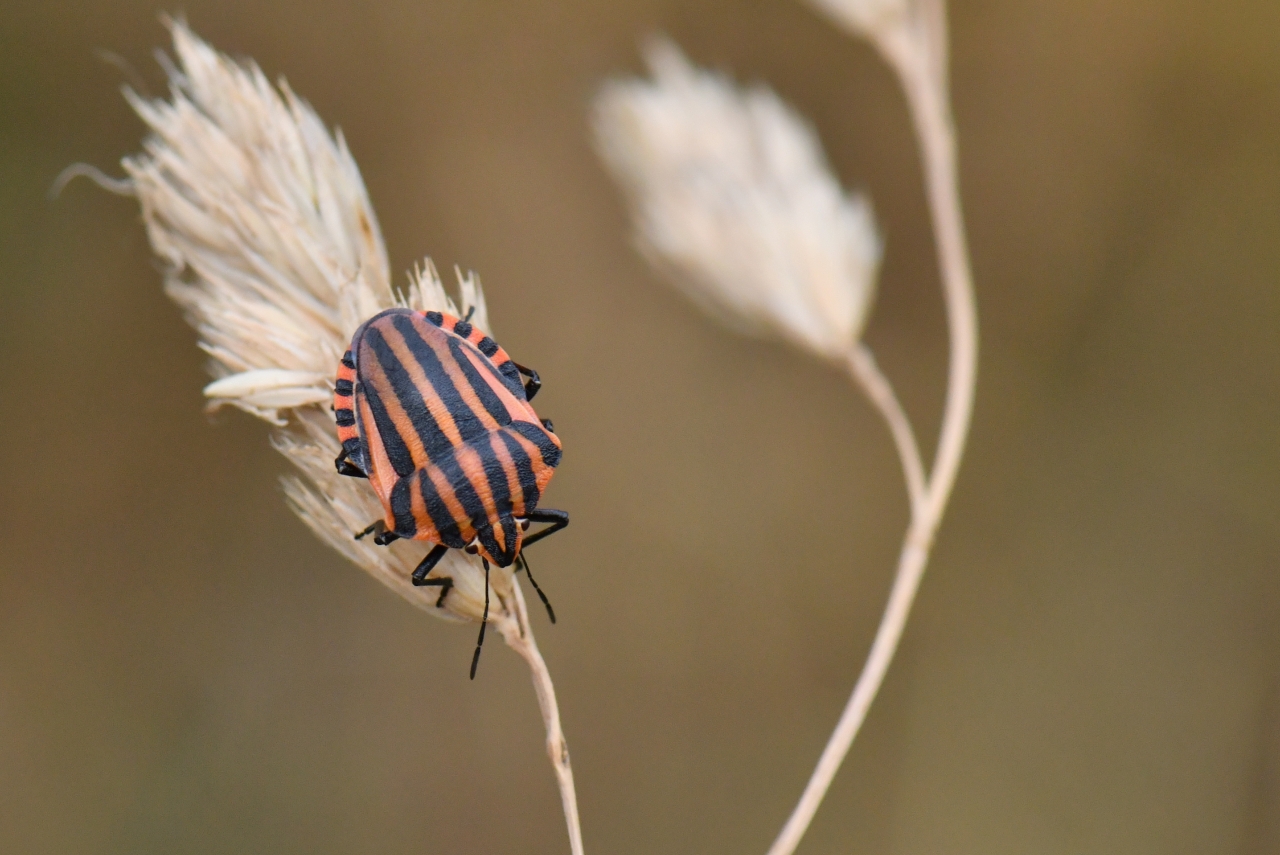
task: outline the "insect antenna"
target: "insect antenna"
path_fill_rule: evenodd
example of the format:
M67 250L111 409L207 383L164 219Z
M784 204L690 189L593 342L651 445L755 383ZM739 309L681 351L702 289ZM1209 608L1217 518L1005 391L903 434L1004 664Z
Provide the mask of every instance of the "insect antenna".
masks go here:
M522 553L517 559L517 573L521 568L525 571L528 578L546 608L549 618L552 624L556 624L556 617L553 609L547 597L531 574L531 570L526 559Z
M474 653L470 671L470 679L474 680L485 636L485 632L487 625L490 598L489 597L489 562L482 558L485 572L485 602L483 616L478 638L477 645Z

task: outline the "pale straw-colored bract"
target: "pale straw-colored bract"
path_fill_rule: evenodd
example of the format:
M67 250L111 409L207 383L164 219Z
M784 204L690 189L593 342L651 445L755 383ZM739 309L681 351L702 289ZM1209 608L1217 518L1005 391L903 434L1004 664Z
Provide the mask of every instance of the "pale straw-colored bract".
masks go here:
M828 167L819 142L812 129L765 86L740 89L723 76L694 68L670 41L654 40L645 49L653 80L618 80L604 86L595 104L594 127L599 150L631 201L637 240L643 252L695 301L743 332L777 336L825 358L841 359L860 337L873 296L882 249L866 197L844 192Z
M455 579L442 608L436 608L439 588L414 588L408 578L428 547L422 543L402 540L384 548L352 536L384 512L366 481L337 475L333 461L339 450L330 406L336 367L359 323L393 304L459 313L429 261L412 276L404 293L392 291L385 247L360 174L340 134L331 135L314 112L282 82L277 90L254 63L238 63L212 49L180 22L170 24L178 63L170 77L171 100L148 100L126 89L126 97L151 130L142 154L124 160L154 250L166 263L166 289L196 328L216 379L204 389L212 405L236 406L275 425L273 443L300 471L284 483L291 505L320 538L407 599L434 614L479 621L484 604L484 574L479 560L452 549L432 574ZM484 297L476 277L458 275L460 298L478 327L489 329ZM511 570L492 568L492 615L501 621L512 593Z

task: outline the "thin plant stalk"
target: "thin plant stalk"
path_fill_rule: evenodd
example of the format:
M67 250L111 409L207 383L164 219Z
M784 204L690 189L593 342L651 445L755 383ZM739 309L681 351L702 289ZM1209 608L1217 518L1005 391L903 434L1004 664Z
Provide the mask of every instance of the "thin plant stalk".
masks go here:
M556 776L567 826L572 855L584 854L573 774L567 742L563 734L555 691L551 676L534 638L521 588L518 583L513 585L513 602L509 617L498 623L498 628L506 643L522 657L529 665L540 711L544 720L547 752Z
M927 485L923 462L910 421L902 407L890 382L880 369L870 349L861 343L850 348L847 358L847 367L851 376L861 387L864 393L880 413L890 431L900 458L913 519L919 515L925 501Z
M975 301L963 225L956 168L955 133L947 96L944 0L921 0L918 23L924 30L923 50L894 50L902 44L879 45L898 75L906 94L921 152L948 322L950 348L947 393L934 463L919 502L912 498L912 518L904 539L889 600L861 675L797 805L767 855L791 855L802 838L861 727L899 644L960 465L971 419L975 389L978 339ZM877 375L867 375L857 350L850 356L850 370L886 419L902 457L909 493L915 492L913 471L918 471L918 454L912 462L913 435L890 390L876 387Z

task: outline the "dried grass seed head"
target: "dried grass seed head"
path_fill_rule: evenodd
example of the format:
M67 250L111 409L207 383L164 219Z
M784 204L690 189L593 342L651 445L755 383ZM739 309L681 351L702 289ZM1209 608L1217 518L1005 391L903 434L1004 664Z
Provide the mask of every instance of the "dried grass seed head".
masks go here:
M147 100L126 88L126 98L151 130L142 153L122 161L139 200L152 249L166 262L166 289L196 329L216 380L204 389L212 406L230 404L274 424L273 443L300 471L284 482L289 503L320 538L412 602L435 614L479 621L484 603L484 571L476 558L452 550L433 573L455 579L442 609L435 608L438 589L413 587L408 577L427 549L423 543L402 541L383 548L351 536L384 513L367 482L338 475L332 463L339 450L330 405L334 370L356 327L369 316L394 305L460 314L430 262L412 273L406 293L393 293L385 247L360 173L340 134L331 135L313 110L282 82L275 88L255 64L238 62L212 49L179 21L170 24L177 61L170 79L170 99ZM458 272L460 299L477 327L490 329L479 279ZM493 568L491 617L508 616L512 581L510 569Z
M594 126L599 152L630 198L637 240L643 252L695 301L740 331L781 337L822 357L840 358L860 337L872 299L882 249L869 202L860 194L846 194L830 172L815 132L771 91L761 85L743 91L723 76L694 68L671 41L654 40L645 51L653 80L618 80L604 86L595 103Z

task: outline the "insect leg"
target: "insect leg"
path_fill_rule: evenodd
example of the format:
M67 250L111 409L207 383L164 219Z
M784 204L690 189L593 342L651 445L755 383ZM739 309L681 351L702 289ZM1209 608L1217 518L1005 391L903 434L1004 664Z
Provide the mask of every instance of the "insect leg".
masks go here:
M449 577L424 579L421 583L414 582L415 585L424 586L433 586L440 587L440 593L435 604L437 608L443 608L444 602L447 595L454 585L453 579Z
M349 455L348 449L344 448L335 459L335 467L338 473L345 476L364 478L368 477L366 473L348 459Z
M482 559L485 572L485 603L482 621L478 637L477 646L474 653L470 673L470 679L474 680L482 647L484 640L488 617L489 609L489 572L490 568L487 560Z
M524 385L526 400L531 401L541 387L541 381L538 373L534 370L513 361L519 373L530 379Z
M526 518L532 522L551 523L548 527L524 538L522 549L566 527L569 523L569 516L567 511L551 509L538 509L527 514Z
M381 546L386 545L401 537L393 531L387 530L383 520L378 520L359 532L355 533L354 539L360 540L370 534L375 534L374 543Z
M437 586L442 588L435 604L437 608L443 608L444 602L447 595L451 590L454 585L453 579L449 577L444 577L440 578L432 578L424 580L421 584L423 586Z
M556 624L556 619L554 611L548 599L532 575L531 570L526 558L521 553L516 560L516 573L523 569L532 585L542 601L547 611L552 624Z
M449 548L440 543L431 549L415 569L412 575L412 583L416 586L421 586L427 584L426 576L436 566L446 553Z

